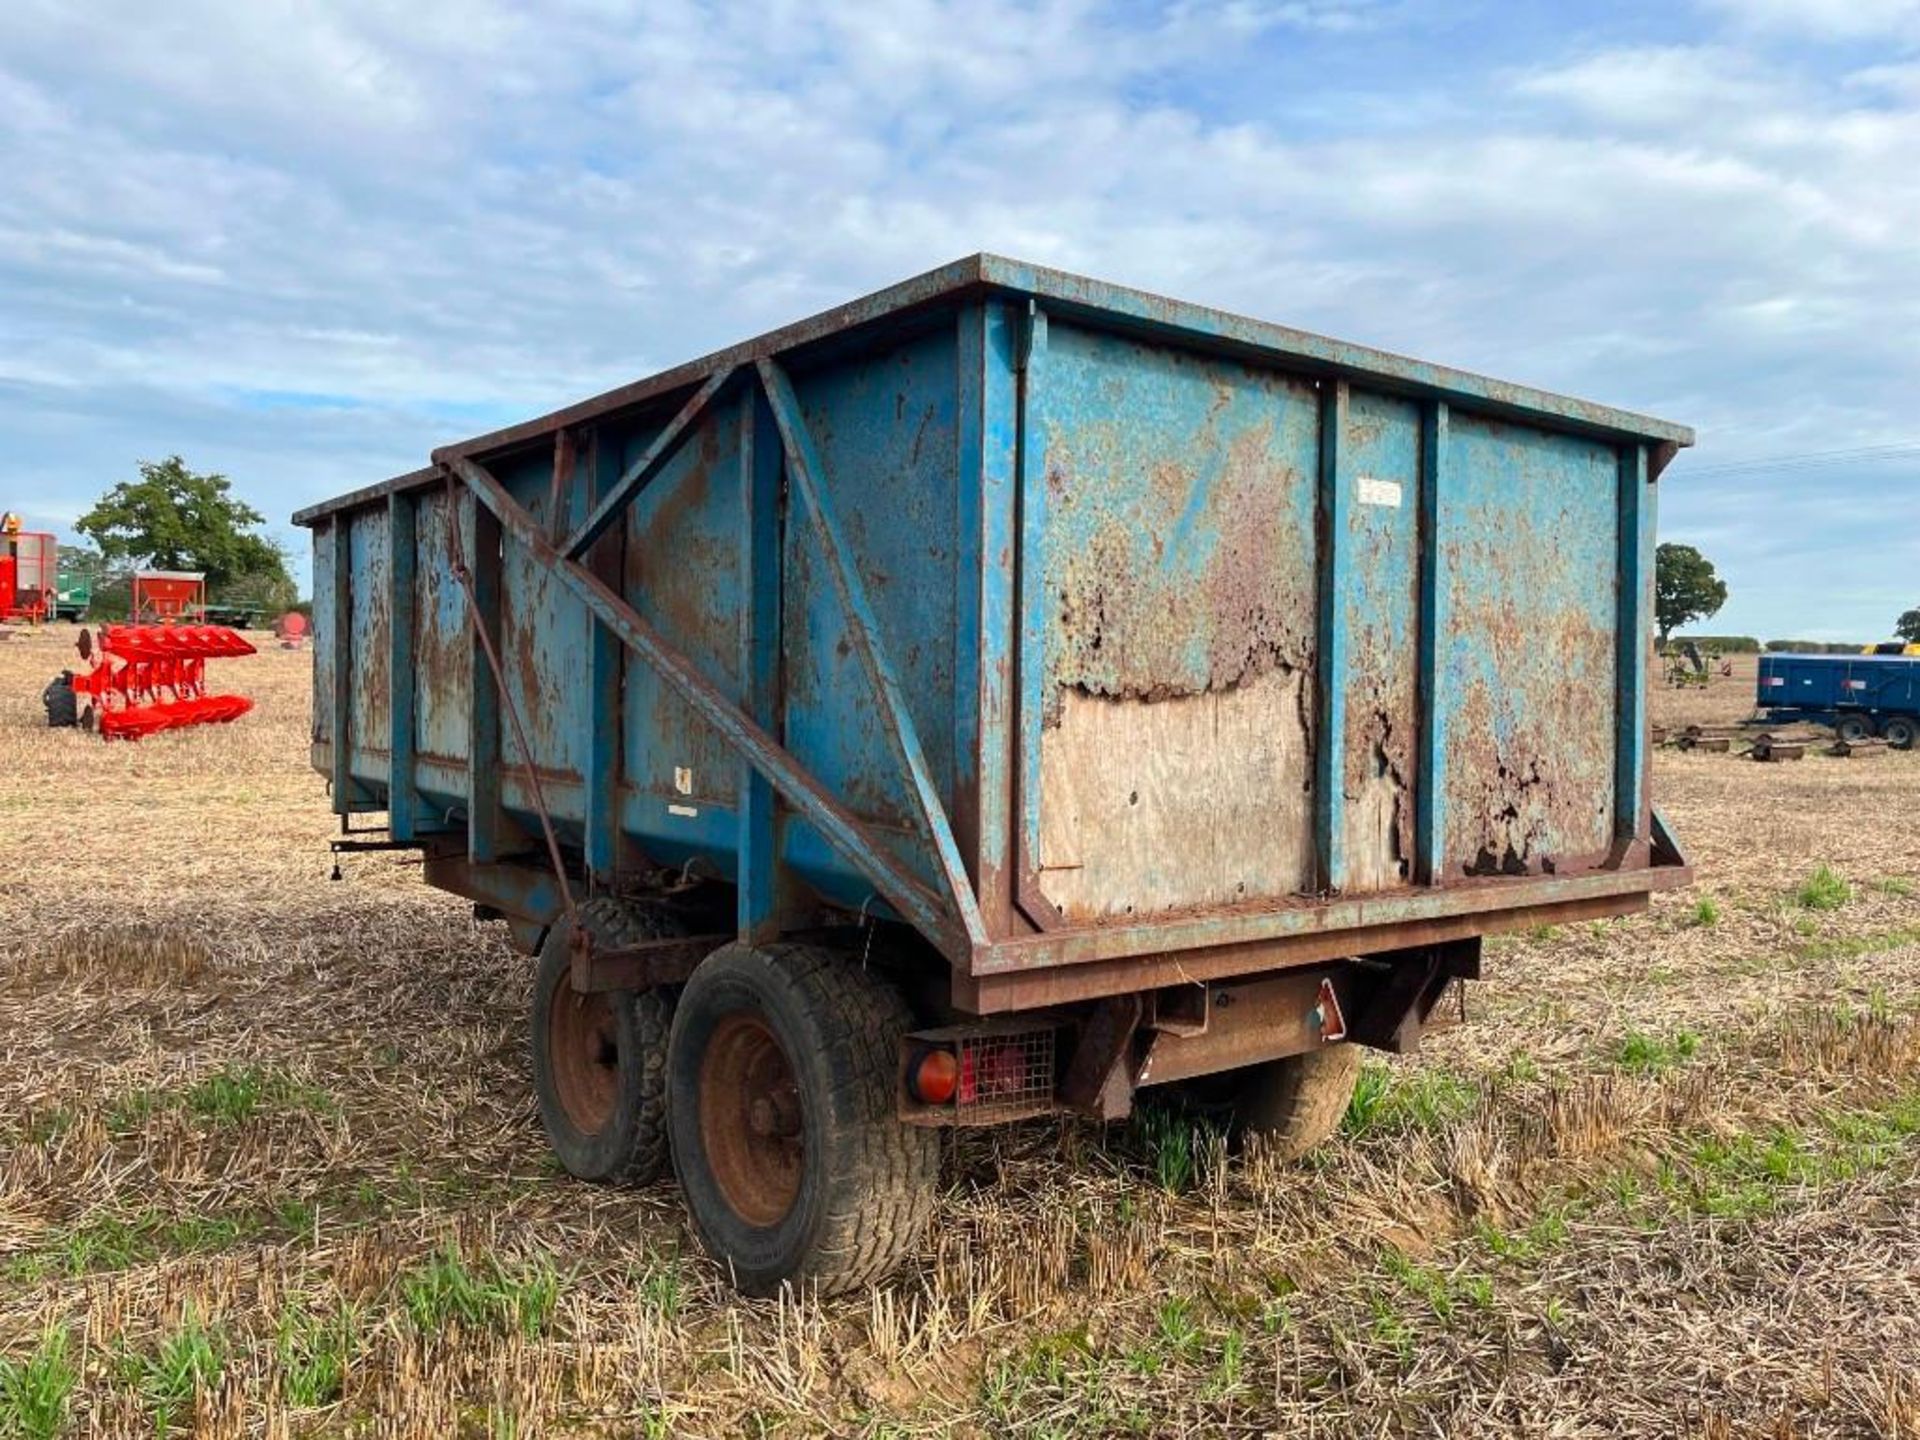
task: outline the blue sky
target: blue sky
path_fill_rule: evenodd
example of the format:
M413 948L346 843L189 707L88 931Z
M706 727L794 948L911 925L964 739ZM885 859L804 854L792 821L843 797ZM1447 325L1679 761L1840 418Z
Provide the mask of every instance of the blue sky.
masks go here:
M1005 4L997 0L774 0L752 5L606 0L529 7L486 0L350 0L327 4L8 0L0 19L0 502L59 529L145 457L225 471L298 550L305 538L283 522L296 506L421 464L431 446L604 389L978 249L997 251L1691 423L1701 438L1661 486L1662 534L1706 549L1733 589L1714 631L1872 639L1920 592L1920 0L1682 0L1598 5L1350 0ZM1777 457L1902 445L1892 458L1733 468Z

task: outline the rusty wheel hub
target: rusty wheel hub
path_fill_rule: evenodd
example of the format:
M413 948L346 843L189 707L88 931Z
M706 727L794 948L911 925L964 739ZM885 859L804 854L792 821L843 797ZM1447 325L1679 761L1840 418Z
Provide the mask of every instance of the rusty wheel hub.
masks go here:
M805 1153L804 1124L798 1088L791 1065L773 1032L755 1016L738 1012L719 1021L706 1048L700 1067L699 1115L702 1143L715 1181L730 1207L747 1223L761 1227L776 1225L791 1209L799 1190Z
M602 1132L612 1117L618 1095L620 1056L618 1028L611 998L605 993L582 994L573 989L564 970L549 1007L548 1037L555 1089L568 1119L579 1131L590 1135Z

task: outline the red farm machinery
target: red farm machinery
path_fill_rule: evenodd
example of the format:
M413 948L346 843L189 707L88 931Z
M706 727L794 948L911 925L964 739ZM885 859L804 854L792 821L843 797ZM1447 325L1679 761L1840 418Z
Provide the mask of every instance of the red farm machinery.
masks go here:
M206 615L204 576L197 572L141 571L131 578L131 623L101 626L96 635L83 629L78 644L80 659L91 667L83 673L65 671L45 689L43 696L50 726L78 725L106 737L134 740L162 731L235 720L252 710L252 701L243 695L210 693L205 670L209 660L254 655L256 647L230 626L196 622Z
M25 531L19 516L9 513L0 518L0 622L24 621L37 625L52 618L57 601L57 543L53 534Z
M253 701L243 695L210 693L205 675L208 660L255 654L255 646L229 627L208 625L126 624L100 626L97 637L83 629L78 646L82 661L92 663L85 673L65 671L47 687L43 696L50 726L80 725L105 737L135 740L160 731L236 720L251 710Z

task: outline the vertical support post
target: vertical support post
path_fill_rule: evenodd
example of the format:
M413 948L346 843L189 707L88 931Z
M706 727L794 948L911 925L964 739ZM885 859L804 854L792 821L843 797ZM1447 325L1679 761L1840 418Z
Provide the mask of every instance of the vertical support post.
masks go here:
M472 705L468 775L469 854L475 863L490 863L499 859L502 824L500 782L502 764L501 697L479 636L481 626L491 637L500 635L502 534L499 518L476 498L471 503L473 541L470 561L474 607L470 662Z
M331 723L332 739L331 772L332 810L343 817L356 809L356 787L351 774L353 667L351 529L350 511L337 510L332 517L332 563L333 693L331 697Z
M1349 681L1347 613L1351 484L1344 450L1350 387L1343 379L1327 384L1321 399L1319 499L1320 535L1317 659L1319 733L1316 750L1316 841L1323 890L1338 893L1346 884L1345 813L1346 692Z
M782 582L780 549L783 448L781 438L762 386L749 384L741 398L738 425L739 480L742 502L740 517L740 584L743 603L739 668L745 687L743 708L754 722L778 738L777 726ZM737 924L743 943L765 942L778 928L777 842L773 788L751 761L740 761L737 818Z
M619 791L623 742L621 721L625 650L615 635L589 610L588 623L588 702L584 719L587 731L583 803L585 864L590 876L598 882L611 881L619 860ZM569 526L579 526L621 473L619 447L603 427L589 439L589 485L572 485ZM625 517L595 541L583 559L587 569L615 591L624 593Z
M390 649L388 657L390 710L388 800L390 838L405 842L416 838L420 808L415 786L417 689L414 657L416 638L417 501L409 492L395 490L388 495Z
M1012 813L1016 748L1014 693L1016 614L1013 558L1016 542L1019 446L1019 318L1007 302L994 300L964 308L959 318L959 465L961 545L957 559L957 653L966 669L963 701L956 709L955 751L960 771L954 824L990 935L1002 936L1013 929Z
M1655 493L1648 475L1647 448L1635 443L1619 448L1618 484L1619 488L1619 667L1617 681L1614 831L1617 845L1650 836L1647 780L1649 729L1647 690L1648 644L1652 631Z
M1030 300L1021 331L1015 338L1015 362L1019 378L1018 467L1016 510L1018 525L1018 651L1016 659L1020 724L1016 796L1019 810L1019 892L1030 919L1044 926L1052 918L1044 898L1037 893L1038 869L1041 859L1041 806L1042 732L1046 695L1048 609L1045 572L1047 509L1045 400L1049 326L1046 312Z
M1445 527L1449 405L1443 401L1430 401L1422 406L1419 543L1420 558L1418 622L1418 711L1420 720L1415 829L1416 879L1422 885L1439 884L1445 868L1445 802L1448 706L1446 695L1446 660L1450 643L1449 588Z

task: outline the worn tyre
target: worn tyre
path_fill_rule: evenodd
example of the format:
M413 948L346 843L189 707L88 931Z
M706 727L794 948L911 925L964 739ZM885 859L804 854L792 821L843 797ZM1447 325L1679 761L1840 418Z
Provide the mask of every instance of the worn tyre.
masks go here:
M42 697L49 727L56 728L74 727L78 722L78 699L72 687L72 672L64 671L44 689Z
M665 991L578 993L571 986L570 926L564 921L550 929L539 952L532 1016L532 1058L535 1094L542 1123L556 1156L571 1175L591 1181L645 1183L665 1173L668 1160L665 1069L673 1000ZM685 933L673 915L642 904L600 897L578 907L578 922L600 946L624 946Z
M741 1291L755 1295L776 1293L784 1283L826 1295L883 1279L914 1247L930 1221L938 1170L938 1133L897 1120L898 1039L911 1027L909 1012L897 992L839 952L801 944L754 948L734 944L705 959L679 997L669 1050L668 1081L674 1162L695 1232Z
M1227 1103L1233 1129L1242 1135L1261 1135L1269 1151L1282 1158L1298 1158L1334 1134L1349 1106L1362 1065L1359 1047L1341 1042L1311 1052L1251 1066L1222 1078L1231 1081L1231 1097Z
M1864 715L1840 715L1836 720L1834 728L1837 738L1850 744L1856 743L1869 739L1873 734L1873 725Z
M1920 739L1920 723L1908 716L1897 716L1888 719L1883 726L1883 735L1891 747L1898 750L1911 750Z

